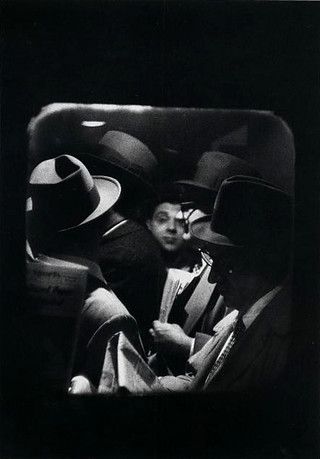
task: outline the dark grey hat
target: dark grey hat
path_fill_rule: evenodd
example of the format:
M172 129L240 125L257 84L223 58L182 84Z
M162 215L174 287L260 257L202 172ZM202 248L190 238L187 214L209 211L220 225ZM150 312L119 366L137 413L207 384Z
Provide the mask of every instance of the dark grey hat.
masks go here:
M254 167L245 161L232 155L217 151L210 151L203 153L197 164L197 168L193 179L189 180L180 180L175 183L183 185L188 188L195 188L209 191L217 193L222 182L229 177L237 175L243 175L256 177L260 177L260 175Z
M126 133L119 131L108 131L101 140L93 159L99 160L100 164L104 163L111 166L109 174L112 172L120 182L134 184L143 188L153 194L155 193L158 170L158 162L155 156L146 145L136 138Z
M191 223L191 236L200 246L204 244L216 247L259 248L259 250L273 251L280 251L287 247L291 239L292 221L292 209L290 197L284 191L268 182L257 178L242 176L236 176L225 180L222 184L215 201L212 215L203 217Z

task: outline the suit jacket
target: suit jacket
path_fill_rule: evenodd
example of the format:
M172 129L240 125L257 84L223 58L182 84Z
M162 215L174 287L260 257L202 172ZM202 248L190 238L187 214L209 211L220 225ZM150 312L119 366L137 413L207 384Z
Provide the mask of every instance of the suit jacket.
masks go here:
M214 289L210 298L203 307L193 311L195 320L194 325L188 335L194 338L193 353L198 352L212 336L214 325L223 318L225 310L223 299ZM203 275L207 274L210 268L208 267L197 276L189 284L176 298L172 306L168 319L168 323L177 323L183 328L188 317L186 310L186 305L196 289L201 287L200 281ZM168 374L168 367L173 375L178 375L185 371L187 357L183 354L171 352L162 353L160 351L157 360L152 362L154 371L159 375Z
M288 290L282 288L266 307L262 311L245 332L240 340L235 344L226 360L217 374L206 382L207 377L226 340L230 333L230 324L226 323L210 341L196 354L188 361L197 373L191 384L191 389L195 390L220 391L237 391L268 388L277 381L286 366L289 347L291 341L290 324L290 299Z
M230 333L235 319L235 312L230 313L218 326L214 335L201 350L189 359L189 364L195 376L163 377L161 382L166 388L173 391L182 390L227 391L247 391L271 388L280 378L286 367L291 338L290 327L290 303L288 291L283 288L278 293L262 311L245 332L240 340L234 345L220 370L210 379L206 382L207 377Z
M112 289L137 321L141 333L141 337L146 347L148 347L150 340L148 331L152 324L152 320L158 319L161 297L167 273L162 259L158 245L148 230L132 220L129 220L104 237L101 244L99 254L99 262L103 274Z

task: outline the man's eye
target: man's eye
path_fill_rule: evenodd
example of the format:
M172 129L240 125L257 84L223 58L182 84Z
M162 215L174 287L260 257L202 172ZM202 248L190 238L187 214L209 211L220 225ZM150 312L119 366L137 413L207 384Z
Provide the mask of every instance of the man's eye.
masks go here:
M157 217L156 220L156 222L162 224L167 222L168 220L168 218L164 217Z

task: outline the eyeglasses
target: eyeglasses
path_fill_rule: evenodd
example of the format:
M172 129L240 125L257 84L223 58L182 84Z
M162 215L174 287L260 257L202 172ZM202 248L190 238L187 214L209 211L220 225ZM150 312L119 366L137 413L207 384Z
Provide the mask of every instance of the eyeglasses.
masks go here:
M209 267L213 267L213 266L221 273L233 274L233 269L228 263L222 262L222 260L216 261L218 260L213 260L213 259L208 251L204 249L199 249L201 256L204 261Z

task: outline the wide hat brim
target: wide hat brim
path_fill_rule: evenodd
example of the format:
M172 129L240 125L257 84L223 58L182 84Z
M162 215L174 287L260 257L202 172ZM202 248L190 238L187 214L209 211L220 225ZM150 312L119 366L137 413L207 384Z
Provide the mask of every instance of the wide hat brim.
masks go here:
M99 204L93 212L82 222L75 226L64 229L62 230L64 231L78 227L86 224L96 219L104 214L116 203L120 196L121 192L121 186L119 182L115 179L111 177L105 176L92 176L94 182L99 194L100 198Z
M204 245L210 245L214 247L237 248L241 248L242 246L236 243L226 236L222 234L216 232L211 229L211 225L212 215L207 215L200 218L191 223L190 228L190 233L192 238L199 246Z
M76 225L70 226L63 228L59 228L58 232L63 232L75 229L83 226L92 222L105 214L116 203L120 196L121 192L121 186L119 182L115 179L111 177L105 176L91 176L97 189L100 199L99 203L95 210L90 214L83 220ZM31 217L33 213L32 204L32 200L30 197L27 201L27 212Z

